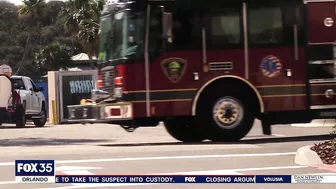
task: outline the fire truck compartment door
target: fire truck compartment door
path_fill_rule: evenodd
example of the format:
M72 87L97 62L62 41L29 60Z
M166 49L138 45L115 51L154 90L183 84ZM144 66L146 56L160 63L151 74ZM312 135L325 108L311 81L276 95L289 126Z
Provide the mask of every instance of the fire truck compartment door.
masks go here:
M321 43L334 43L336 40L335 11L335 1L327 0L323 1L317 1L307 2L307 19L308 39L308 43L312 44Z
M336 41L336 24L335 1L329 0L314 1L306 2L308 39L307 40L308 47L306 53L308 62L308 66L310 89L310 109L325 109L336 108L336 82L335 78L336 70L334 66L335 55L334 54L334 45Z

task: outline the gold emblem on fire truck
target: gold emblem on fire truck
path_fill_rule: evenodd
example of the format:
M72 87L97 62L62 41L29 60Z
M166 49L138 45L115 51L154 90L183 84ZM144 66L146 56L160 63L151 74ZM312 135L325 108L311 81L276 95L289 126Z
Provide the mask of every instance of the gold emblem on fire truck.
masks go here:
M162 61L161 64L162 67L165 74L171 82L176 83L181 79L185 72L187 66L187 62L185 59L173 57L174 58L169 58Z

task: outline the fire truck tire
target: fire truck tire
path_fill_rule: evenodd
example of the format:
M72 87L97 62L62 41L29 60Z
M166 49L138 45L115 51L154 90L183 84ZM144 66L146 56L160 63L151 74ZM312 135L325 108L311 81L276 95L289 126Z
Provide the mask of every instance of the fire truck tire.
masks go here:
M18 104L15 110L14 117L14 121L16 125L17 128L21 128L25 127L26 123L25 110L23 105L21 103L19 106Z
M205 138L203 134L200 130L197 124L193 124L195 123L193 118L182 118L174 117L172 118L168 118L164 121L164 125L166 130L171 136L177 140L184 142L201 142L206 139Z
M203 98L202 106L198 107L196 116L199 121L204 127L203 129L206 133L209 139L213 141L238 141L247 135L253 126L255 117L253 113L253 109L249 105L248 100L242 100L247 98L242 96L241 93L233 93L224 95L213 92L205 96L208 98Z

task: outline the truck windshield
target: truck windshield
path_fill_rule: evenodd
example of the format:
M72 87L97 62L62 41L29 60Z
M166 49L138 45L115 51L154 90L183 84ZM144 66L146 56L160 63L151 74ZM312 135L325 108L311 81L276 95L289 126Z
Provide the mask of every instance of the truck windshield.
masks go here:
M18 89L25 90L25 86L22 79L17 79L11 78L10 81L11 79L13 89Z
M100 39L100 49L99 58L100 62L119 59L127 57L131 55L140 56L143 54L144 38L144 12L136 12L129 10L124 10L124 11L109 15L101 17L100 26L100 31L99 35Z

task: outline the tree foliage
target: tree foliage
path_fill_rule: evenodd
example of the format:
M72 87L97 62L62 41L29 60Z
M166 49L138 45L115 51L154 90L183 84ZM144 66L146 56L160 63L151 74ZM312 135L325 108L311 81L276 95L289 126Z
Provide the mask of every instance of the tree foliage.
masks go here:
M38 70L39 69L42 73L48 70L57 70L61 68L66 69L67 69L67 67L72 65L71 57L73 53L73 49L72 47L65 44L63 44L59 42L54 42L42 48L38 53L37 53L35 58L37 63L36 65Z
M65 16L65 26L66 30L74 36L76 36L81 43L84 48L84 52L87 53L90 58L97 56L98 52L98 42L99 20L100 12L103 8L105 1L103 0L69 0L66 7L63 11L63 15Z
M17 74L30 76L43 75L48 71L55 70L68 67L73 65L71 58L72 56L82 52L87 53L89 57L96 56L97 52L99 20L99 16L104 4L105 0L76 0L62 1L28 0L23 0L21 6L17 6L7 1L0 1L0 64L9 64Z

